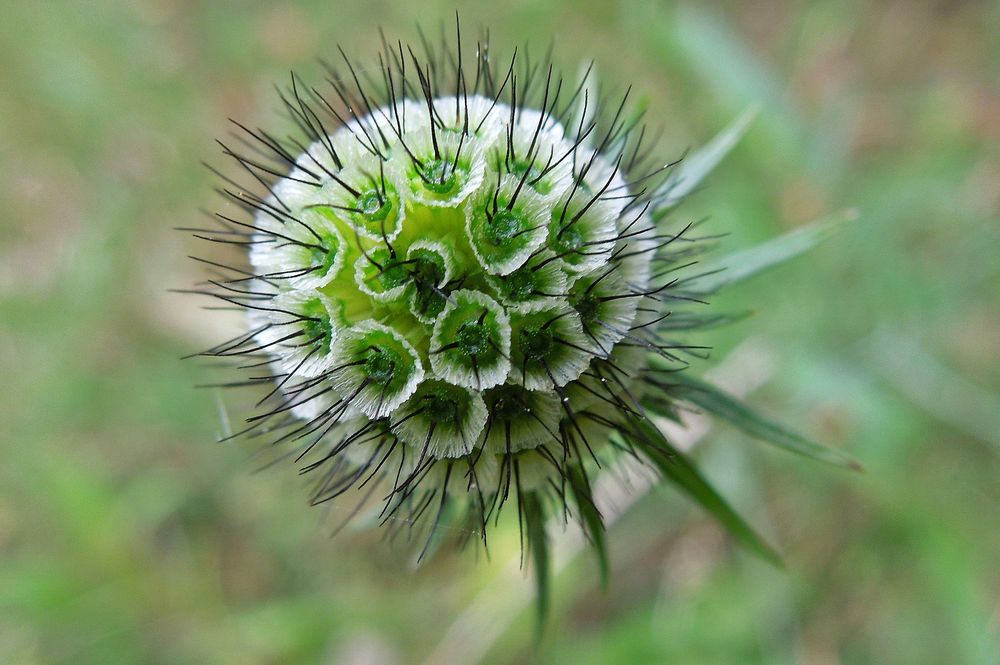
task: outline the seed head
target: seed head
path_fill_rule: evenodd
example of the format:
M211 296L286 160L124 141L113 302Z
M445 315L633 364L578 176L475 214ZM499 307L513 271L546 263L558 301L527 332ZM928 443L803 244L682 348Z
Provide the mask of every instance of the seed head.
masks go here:
M675 163L651 160L642 115L628 105L628 93L615 97L598 93L590 67L579 79L563 79L548 60L495 60L485 40L478 43L471 59L458 43L419 55L401 44L385 44L374 68L356 68L350 60L328 66L325 90L308 86L295 74L279 95L297 131L284 138L237 124L242 151L223 148L242 170L244 183L224 177L223 196L249 214L245 220L219 212L217 228L199 237L248 250L246 267L219 263L211 294L247 310L247 332L206 352L211 357L236 357L254 373L247 385L267 387L243 434L265 437L315 476L315 504L363 487L384 521L418 527L446 522L486 540L487 524L512 497L530 548L544 551L542 522L552 515L576 515L597 546L604 543L590 485L597 470L622 453L653 461L660 468L677 454L649 420L650 413L675 419L683 385L671 379L700 348L672 338L680 330L697 328L707 317L668 318L677 309L702 306L702 293L674 275L702 249L689 224L675 222L669 212L694 185L676 176Z

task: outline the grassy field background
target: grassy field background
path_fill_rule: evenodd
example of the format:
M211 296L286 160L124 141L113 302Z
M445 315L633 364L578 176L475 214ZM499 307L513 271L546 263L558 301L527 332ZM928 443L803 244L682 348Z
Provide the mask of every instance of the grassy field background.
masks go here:
M488 26L498 46L555 41L557 56L570 68L593 56L606 80L632 82L662 129L665 158L701 143L752 103L762 108L755 126L685 213L728 235L725 249L738 249L846 207L859 210L859 220L815 251L717 298L717 309L754 309L756 316L706 337L716 361L751 338L751 358L767 357L769 381L749 398L755 406L862 460L867 472L853 475L760 447L730 428L713 429L697 453L725 493L786 555L787 571L775 571L735 548L714 523L671 491L641 499L611 530L612 584L602 592L590 559L573 562L556 578L554 619L536 653L529 610L454 662L469 662L480 646L490 663L763 663L994 664L1000 662L1000 12L991 2L843 2L685 3L512 0L459 5L466 27ZM424 663L476 596L489 598L517 539L502 533L490 562L465 553L444 553L416 572L374 532L348 532L330 540L331 514L305 507L305 490L290 466L255 474L251 448L213 442L221 429L215 395L191 387L206 378L200 366L177 358L218 340L231 322L199 309L197 300L166 292L201 279L200 268L185 258L197 245L170 227L190 225L210 198L211 179L198 161L217 157L213 139L226 131L226 117L266 126L276 118L271 83L342 45L363 58L375 52L378 27L410 39L416 19L432 27L455 11L449 3L319 2L251 3L172 0L15 2L5 3L0 31L0 447L0 662L19 664Z

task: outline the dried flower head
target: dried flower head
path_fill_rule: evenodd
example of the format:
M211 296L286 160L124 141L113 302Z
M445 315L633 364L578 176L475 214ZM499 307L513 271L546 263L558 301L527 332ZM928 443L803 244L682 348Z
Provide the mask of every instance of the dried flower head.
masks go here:
M298 132L284 138L238 124L241 149L222 146L244 174L240 183L225 176L221 194L248 217L226 212L216 215L217 228L199 231L199 237L248 249L249 266L211 261L219 272L207 292L247 311L248 332L206 351L206 356L236 358L253 373L245 385L264 387L258 408L241 434L266 437L315 476L314 504L357 490L396 525L457 524L486 541L487 525L513 499L528 546L544 569L546 518L575 515L597 547L603 547L602 522L592 499L592 478L606 463L623 454L645 460L701 501L758 550L770 552L718 498L651 421L650 415L676 418L679 404L693 402L712 411L709 388L678 372L700 348L677 336L720 321L693 311L712 289L696 278L677 277L703 247L690 223L677 222L668 214L725 152L741 128L734 129L682 166L650 156L641 114L628 105L628 93L613 98L598 92L590 67L577 79L562 78L548 59L495 58L485 40L466 55L459 35L455 44L420 49L384 42L375 67L327 66L326 90L308 86L295 74L279 95Z

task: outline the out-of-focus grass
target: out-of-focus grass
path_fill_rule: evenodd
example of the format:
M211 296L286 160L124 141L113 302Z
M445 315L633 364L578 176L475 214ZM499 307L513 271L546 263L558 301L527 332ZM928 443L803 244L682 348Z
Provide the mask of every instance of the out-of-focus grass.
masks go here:
M1000 390L1000 64L995 3L727 3L713 6L521 0L462 5L466 26L488 25L499 44L529 38L541 49L552 35L565 63L595 56L606 79L630 81L647 98L671 156L708 137L751 103L763 108L755 128L684 214L694 219L708 213L733 250L843 207L858 207L862 220L812 254L718 298L716 308L755 309L758 316L708 337L720 356L751 333L778 351L778 373L754 403L865 461L867 473L853 476L753 445L731 430L717 430L701 451L712 478L786 553L788 572L775 572L734 549L712 523L670 493L647 496L609 533L614 569L609 591L596 590L592 562L575 564L555 581L556 616L538 657L539 662L828 663L995 663L1000 649L1000 449L993 405ZM337 514L308 509L291 467L253 475L249 449L211 443L221 428L213 394L191 388L205 374L175 358L216 340L224 324L164 289L188 286L200 272L183 258L194 246L169 227L190 224L208 198L209 178L199 167L228 116L260 124L272 119L271 81L342 44L363 56L374 46L376 24L412 37L412 20L451 16L447 3L192 3L146 0L130 3L8 2L0 39L4 83L0 103L0 369L4 394L0 402L0 661L15 663L419 663L498 565L446 552L414 574L403 556L367 532L325 538ZM488 654L489 662L521 663L531 654L530 617L524 616ZM493 559L502 563L513 544L501 537Z

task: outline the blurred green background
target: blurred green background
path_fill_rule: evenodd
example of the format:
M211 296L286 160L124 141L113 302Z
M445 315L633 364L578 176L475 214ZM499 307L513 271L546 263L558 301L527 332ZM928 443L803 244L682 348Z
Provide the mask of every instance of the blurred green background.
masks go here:
M767 383L749 398L755 406L863 460L867 472L854 475L762 447L726 427L712 430L697 452L726 495L785 552L787 571L775 571L736 549L712 521L673 492L656 492L638 502L611 530L612 586L599 589L592 560L574 561L556 578L554 619L536 652L529 605L507 626L498 613L495 641L476 633L450 662L517 663L999 663L1000 625L1000 11L996 2L839 2L689 3L512 0L459 5L470 36L482 24L501 48L527 39L541 50L553 36L559 59L570 67L594 56L604 79L632 82L664 133L664 158L705 141L747 106L758 102L763 111L748 135L683 214L711 214L710 230L730 233L723 246L733 251L842 208L858 208L860 220L813 252L733 290L716 301L717 309L754 309L757 316L707 337L716 362L747 338L771 360ZM0 663L333 663L386 665L426 661L474 601L506 588L504 570L517 538L501 533L490 562L469 553L443 553L417 572L374 532L328 534L338 514L305 507L305 489L290 465L257 474L251 446L213 443L221 428L215 395L191 386L207 379L201 366L177 358L221 339L233 323L166 289L188 287L204 275L186 256L199 246L170 227L191 225L211 199L212 180L198 161L213 158L228 116L266 126L276 119L271 83L342 45L362 59L375 52L378 27L408 39L418 18L432 29L455 10L448 3L329 2L250 3L173 0L5 2L0 30L0 386Z

